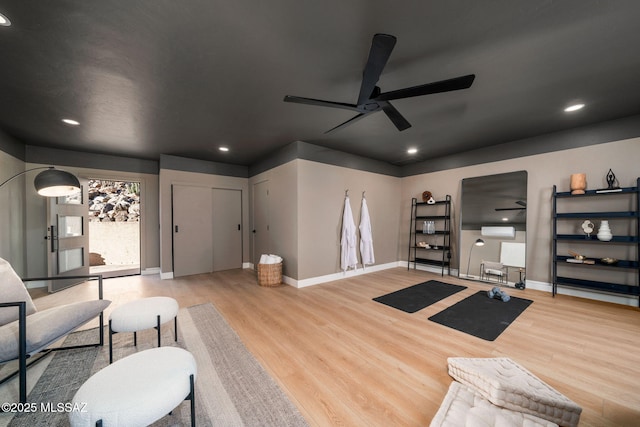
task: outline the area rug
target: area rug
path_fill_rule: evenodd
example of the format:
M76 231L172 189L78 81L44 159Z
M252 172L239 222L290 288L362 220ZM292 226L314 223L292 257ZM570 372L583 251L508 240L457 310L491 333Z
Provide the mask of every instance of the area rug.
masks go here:
M409 313L414 313L428 306L449 296L466 289L466 286L456 285L433 280L418 284L372 299L381 303Z
M178 342L174 342L173 321L162 326L162 346L172 345L185 348L193 354L197 362L196 395L196 426L307 426L306 422L296 407L247 349L235 332L211 304L203 304L179 310L178 318ZM36 403L39 409L41 403L70 403L76 391L89 376L108 365L108 341L103 347L56 352L27 398L29 403ZM133 346L133 334L123 333L114 335L114 362L128 355L157 345L157 332L152 329L138 333L137 348ZM14 416L8 426L69 426L68 414L37 411L33 413L21 413ZM190 426L190 407L188 401L183 403L170 414L152 425L156 426ZM92 342L98 333L94 330L73 333L67 338L65 344ZM109 336L105 333L105 342Z
M429 320L488 341L494 341L533 301L511 296L508 302L493 298L489 298L486 291L479 291L472 295L444 310L430 317Z

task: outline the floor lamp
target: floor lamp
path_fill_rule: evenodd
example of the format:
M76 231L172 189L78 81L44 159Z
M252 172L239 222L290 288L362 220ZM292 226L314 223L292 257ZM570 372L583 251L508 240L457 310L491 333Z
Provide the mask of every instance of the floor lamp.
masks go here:
M468 259L467 275L466 273L467 279L469 276L469 270L471 257L472 251L474 246L484 246L485 243L483 239L478 238L472 245L470 249L469 260Z
M31 171L36 170L46 169L38 174L34 180L34 185L38 194L47 197L57 197L70 195L80 190L80 184L78 178L72 174L68 172L56 169L51 165L46 167L38 167L19 172L0 184L0 188L14 179Z

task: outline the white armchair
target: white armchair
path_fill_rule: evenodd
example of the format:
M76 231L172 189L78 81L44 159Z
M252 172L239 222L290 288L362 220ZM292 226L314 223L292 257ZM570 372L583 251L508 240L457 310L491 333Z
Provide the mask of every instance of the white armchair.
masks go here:
M98 328L99 336L99 342L80 346L47 348L51 345L94 318L99 316L101 326L103 322L103 311L111 302L103 299L102 275L86 276L77 276L73 278L90 279L98 279L98 299L68 304L41 311L37 311L23 281L34 280L45 280L68 279L68 276L60 277L29 279L20 279L7 261L0 257L0 364L18 359L18 370L0 380L0 384L19 374L20 402L26 402L26 379L27 359L35 354L47 351L60 350L82 347L104 345L104 332L102 327Z

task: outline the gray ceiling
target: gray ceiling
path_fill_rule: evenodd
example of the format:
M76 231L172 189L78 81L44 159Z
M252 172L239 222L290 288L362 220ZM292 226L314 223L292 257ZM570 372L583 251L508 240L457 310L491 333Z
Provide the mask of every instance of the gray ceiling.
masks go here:
M0 129L26 144L157 160L161 153L248 166L277 149L299 140L399 165L640 113L640 1L468 0L464 1L310 0L88 0L78 1L2 0L0 11L12 21L11 27L0 27ZM395 35L398 41L378 84L384 92L468 74L477 75L471 89L394 101L394 105L413 126L399 133L383 112L370 115L347 128L325 136L324 132L353 116L350 111L282 102L285 94L351 103L356 103L362 74L374 33ZM567 115L561 109L577 100L587 104L582 111ZM62 124L61 118L73 118L82 123L77 128ZM405 153L410 146L420 150L413 158ZM218 151L220 144L230 147L228 154Z

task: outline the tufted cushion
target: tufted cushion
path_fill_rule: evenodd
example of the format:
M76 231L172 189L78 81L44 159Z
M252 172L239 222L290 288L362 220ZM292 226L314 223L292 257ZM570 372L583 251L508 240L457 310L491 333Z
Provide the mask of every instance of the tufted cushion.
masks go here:
M74 303L37 312L27 317L27 338L26 345L28 354L33 354L43 349L95 317L111 303L107 300L94 300ZM0 327L0 362L4 362L18 358L18 320Z
M448 358L449 374L456 380L463 384L468 386L495 405L516 411L534 415L564 426L574 427L578 425L581 412L581 407L548 385L514 361L508 358Z
M83 407L84 411L74 411L69 413L70 426L95 426L98 419L106 426L138 426L148 425L163 417L179 405L190 393L190 375L194 374L194 382L197 372L196 361L192 354L186 350L175 347L162 347L142 351L126 357L100 370L86 381L75 394L72 402Z
M22 281L7 261L0 257L0 302L4 303L26 301L26 316L36 312L36 308ZM0 309L0 325L4 325L18 319L18 307L6 307Z
M454 381L451 385L438 411L432 421L429 427L483 427L487 426L498 427L513 427L517 426L528 427L557 427L557 424L532 415L510 410L496 406L466 386Z

